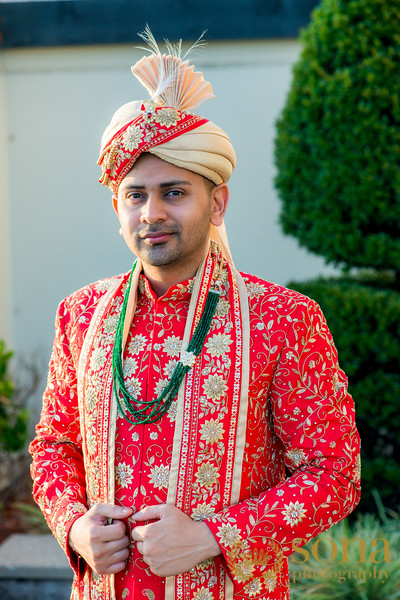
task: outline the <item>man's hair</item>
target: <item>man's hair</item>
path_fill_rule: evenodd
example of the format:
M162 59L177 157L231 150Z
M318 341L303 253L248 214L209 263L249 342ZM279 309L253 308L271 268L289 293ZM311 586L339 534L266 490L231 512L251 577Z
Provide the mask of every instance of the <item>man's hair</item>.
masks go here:
M215 187L215 184L209 179L203 176L202 177L205 187L208 193L211 194L212 189Z

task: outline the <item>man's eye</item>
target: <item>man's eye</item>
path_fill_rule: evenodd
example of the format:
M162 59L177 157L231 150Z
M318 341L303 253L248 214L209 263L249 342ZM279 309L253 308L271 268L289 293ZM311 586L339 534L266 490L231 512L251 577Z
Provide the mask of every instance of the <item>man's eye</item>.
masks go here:
M126 196L131 200L137 200L142 198L143 196L144 195L138 192L131 192Z
M183 193L179 190L170 190L165 194L168 196L179 196Z

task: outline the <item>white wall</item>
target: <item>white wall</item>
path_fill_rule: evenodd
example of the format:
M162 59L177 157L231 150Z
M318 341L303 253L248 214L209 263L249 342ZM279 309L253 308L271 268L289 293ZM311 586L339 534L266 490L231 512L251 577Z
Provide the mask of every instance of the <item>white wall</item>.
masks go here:
M96 164L101 134L116 108L128 101L147 97L145 91L130 73L130 66L141 57L142 51L129 46L7 50L1 53L0 94L0 116L2 131L0 139L1 199L0 205L1 297L0 337L6 337L17 353L28 359L34 354L48 357L52 342L54 316L57 304L64 296L91 281L130 269L132 259L118 232L118 225L112 210L110 192L97 183L100 171ZM237 267L282 284L293 278L303 279L327 272L322 260L299 249L295 240L282 235L278 222L279 202L273 187L274 170L273 155L274 123L283 106L290 82L292 66L301 50L297 41L262 41L231 43L211 43L192 59L212 84L216 98L201 106L199 112L229 132L237 153L238 166L231 180L231 201L227 222L231 246Z
M7 140L7 115L5 101L5 76L3 66L3 57L0 52L0 339L5 340L6 344L11 348L13 341L12 306L11 285L10 229L9 212L8 167Z

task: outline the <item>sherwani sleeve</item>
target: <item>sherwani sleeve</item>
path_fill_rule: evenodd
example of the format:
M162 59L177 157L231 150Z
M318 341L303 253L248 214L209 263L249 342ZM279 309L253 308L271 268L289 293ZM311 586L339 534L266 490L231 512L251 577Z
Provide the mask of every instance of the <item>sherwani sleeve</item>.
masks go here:
M291 475L258 496L243 501L226 509L206 522L219 544L236 591L242 591L244 598L256 579L269 578L271 590L282 562L296 548L348 515L358 502L360 492L359 483L359 438L355 424L353 400L347 391L347 379L338 366L336 349L320 308L315 302L305 299L296 311L282 343L272 381L266 397L271 411L273 428L282 445L285 464Z
M43 406L40 420L36 428L36 436L30 446L32 460L31 472L33 479L33 494L42 511L51 530L66 553L75 572L81 569L84 563L77 560L77 555L71 551L68 545L68 532L75 520L87 511L85 487L85 475L81 443L80 424L77 395L77 381L75 365L71 351L71 339L74 335L69 326L69 314L64 300L59 307L56 318L56 333L49 368L47 386L43 396Z

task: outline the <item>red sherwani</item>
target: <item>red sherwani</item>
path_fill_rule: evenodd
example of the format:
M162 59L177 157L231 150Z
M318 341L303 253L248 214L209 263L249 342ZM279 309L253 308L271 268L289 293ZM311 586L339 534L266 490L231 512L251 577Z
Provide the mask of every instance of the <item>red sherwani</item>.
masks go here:
M31 449L33 460L34 493L55 535L70 558L75 573L72 598L108 599L193 600L257 599L272 600L288 598L287 556L293 551L293 544L301 545L351 512L359 498L359 438L355 427L353 403L347 392L346 378L338 366L336 349L317 303L299 294L249 275L236 275L227 264L224 269L222 293L203 349L167 414L156 424L132 426L120 414L112 393L111 355L127 274L84 287L61 303L56 320L56 335L42 414ZM132 544L126 570L114 576L98 575L82 565L67 546L68 531L76 519L97 502L115 502L138 509L146 505L171 502L194 519L205 520L219 544L223 555L200 564L190 572L165 579L153 575ZM157 299L144 276L140 278L138 303L124 353L125 385L133 395L144 400L157 396L167 383L198 319L213 258L208 257L200 280L182 282ZM192 293L199 299L192 309ZM285 479L285 465L292 475Z

